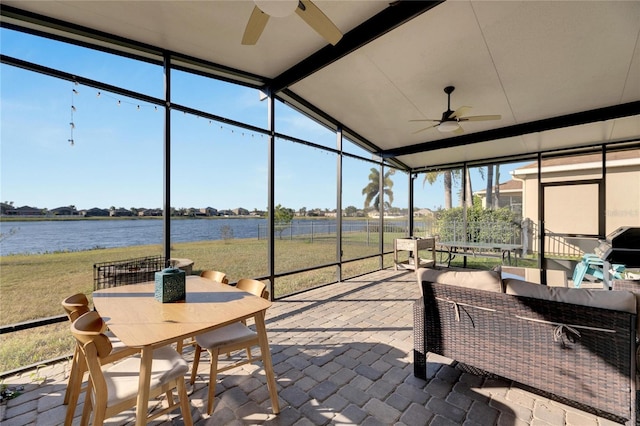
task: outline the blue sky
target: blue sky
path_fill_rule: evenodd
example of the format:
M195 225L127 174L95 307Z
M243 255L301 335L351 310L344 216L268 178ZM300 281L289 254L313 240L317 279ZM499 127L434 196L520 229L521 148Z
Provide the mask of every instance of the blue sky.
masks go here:
M74 205L79 209L95 207L161 207L163 198L162 175L164 111L159 107L95 89L5 65L0 65L0 200L13 202L15 206L27 205L44 208ZM267 209L267 137L188 114L172 111L172 207L199 207ZM160 67L6 30L0 29L0 50L4 54L159 98L163 97L163 73ZM276 203L291 208L336 208L336 158L334 154L278 140L276 144ZM172 102L261 127L266 127L267 105L259 100L259 91L172 71ZM276 131L329 147L335 147L335 134L281 104L276 104ZM352 159L344 159L343 206L363 207L362 189L367 185L369 170L374 164ZM443 205L442 181L423 187L421 178L416 180L415 206L435 209ZM406 173L397 173L394 178L394 206L406 208L408 188ZM347 142L348 151L370 159L371 155ZM476 173L472 178L475 191L486 185ZM507 168L501 168L503 181L508 179Z

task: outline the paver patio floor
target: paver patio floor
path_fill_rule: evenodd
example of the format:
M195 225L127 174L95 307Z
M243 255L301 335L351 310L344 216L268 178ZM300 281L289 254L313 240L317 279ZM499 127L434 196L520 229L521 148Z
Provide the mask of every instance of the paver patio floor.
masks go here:
M281 407L280 415L273 416L261 365L247 365L221 374L218 379L214 414L205 415L209 364L207 356L203 354L195 386L189 386L193 420L196 425L319 425L332 424L355 425L573 425L580 426L617 424L607 420L527 391L507 381L485 378L462 372L446 358L431 357L427 382L413 377L413 331L412 304L419 294L413 271L384 270L276 301L267 313L267 324ZM4 426L40 425L58 425L63 423L66 407L62 405L69 363L64 362L41 368L36 375L30 372L4 380L8 386L24 386L24 393L0 407L0 423ZM133 412L129 411L109 420L107 424L133 425ZM182 424L179 412L156 420L153 424ZM77 407L74 424L80 424L81 405ZM185 357L190 361L194 352L186 350Z

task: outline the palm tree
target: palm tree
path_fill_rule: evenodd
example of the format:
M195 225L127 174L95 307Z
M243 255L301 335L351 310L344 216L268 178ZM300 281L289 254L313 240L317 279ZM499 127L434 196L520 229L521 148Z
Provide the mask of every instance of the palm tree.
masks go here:
M488 165L487 166L486 192L486 209L493 209L493 195L492 191L493 187L493 172L494 168L492 164Z
M487 165L486 194L486 209L498 209L499 207L500 164L493 165Z
M495 174L494 172L495 179L495 184L493 208L496 209L500 208L499 207L500 185L500 168L499 164L495 164Z
M460 180L461 172L460 168L455 170L434 171L426 173L423 182L423 187L425 183L433 184L441 173L443 175L445 194L445 209L452 209L452 189L454 180ZM468 207L472 207L472 185L470 175L469 168L465 168L465 173L466 176L464 192L465 190L465 203ZM459 191L460 205L463 205L463 191Z
M472 188L472 184L469 169L467 166L465 169L465 196L464 200L467 207L472 207L473 203L472 196L473 191ZM461 204L462 206L462 201Z
M365 195L364 208L367 209L373 200L373 206L378 212L380 209L380 171L376 168L370 168L369 181L366 187L362 191L362 195ZM390 169L383 175L383 194L389 200L384 202L384 207L391 207L393 200L393 193L392 189L393 185L393 181L390 177L395 173L395 169Z
M434 171L426 173L423 182L423 187L427 182L431 185L435 182L440 174L442 174L444 179L445 199L445 209L452 209L452 197L453 175L451 170L445 170L443 171Z

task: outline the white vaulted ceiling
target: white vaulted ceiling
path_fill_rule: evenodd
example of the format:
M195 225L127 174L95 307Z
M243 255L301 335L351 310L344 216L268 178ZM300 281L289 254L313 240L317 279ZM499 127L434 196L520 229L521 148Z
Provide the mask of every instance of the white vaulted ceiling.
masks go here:
M640 1L483 1L407 2L319 0L313 2L330 18L345 36L333 47L296 15L270 19L257 43L249 47L239 43L254 5L253 1L2 1L2 25L30 26L52 32L50 18L207 62L220 69L224 77L274 89L277 96L327 123L340 123L348 137L364 141L371 151L412 169L594 144L639 139L640 133ZM416 119L439 118L448 106L444 86L455 86L450 107L471 106L470 115L500 114L501 120L462 123L464 135L443 134L434 128L414 133L430 123L408 122ZM82 28L76 27L75 39Z

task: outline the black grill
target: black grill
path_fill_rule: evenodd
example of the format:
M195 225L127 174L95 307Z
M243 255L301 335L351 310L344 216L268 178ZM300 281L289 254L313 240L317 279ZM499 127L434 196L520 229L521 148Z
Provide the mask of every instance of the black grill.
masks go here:
M611 264L621 264L628 268L636 268L640 267L640 227L620 227L615 231L608 235L605 240L601 240L599 246L595 248L595 253L603 260Z

